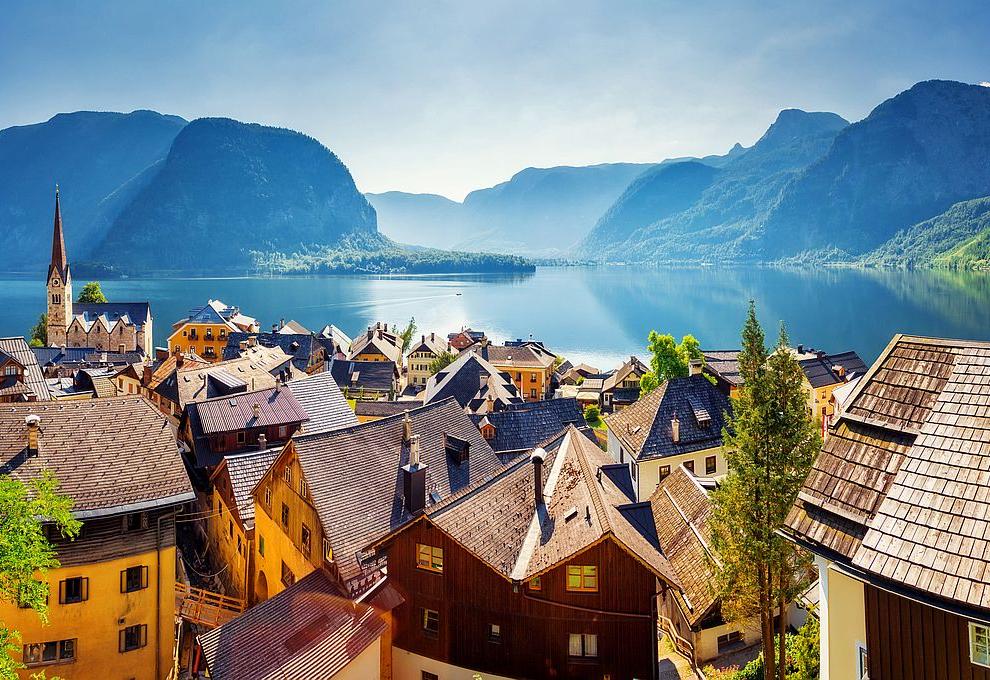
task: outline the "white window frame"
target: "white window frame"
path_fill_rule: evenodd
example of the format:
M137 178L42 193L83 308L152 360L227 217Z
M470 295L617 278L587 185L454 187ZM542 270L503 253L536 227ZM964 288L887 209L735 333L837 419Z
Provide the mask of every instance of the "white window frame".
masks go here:
M968 623L969 641L969 647L970 661L975 665L982 667L990 667L990 625L971 621ZM978 629L983 629L987 636L987 644L986 661L978 661L974 654L976 643L975 637Z

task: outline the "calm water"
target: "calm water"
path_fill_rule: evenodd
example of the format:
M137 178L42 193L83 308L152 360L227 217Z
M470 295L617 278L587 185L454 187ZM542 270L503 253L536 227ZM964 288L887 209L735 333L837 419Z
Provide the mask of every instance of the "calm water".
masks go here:
M495 339L537 336L569 358L608 368L634 352L643 356L645 338L651 327L676 336L692 332L707 349L737 347L747 299L755 299L769 336L775 336L777 324L785 320L792 340L832 351L855 349L870 363L896 332L990 340L990 275L926 271L794 270L755 268L645 270L621 268L540 268L534 275L466 275L427 277L335 277L263 279L163 279L106 281L103 288L111 300L150 300L155 318L156 344L163 345L171 323L212 296L237 305L267 326L281 318L295 319L314 331L331 322L352 335L378 319L402 325L413 315L421 331L447 332L465 325L486 330ZM0 280L0 335L25 334L44 308L45 292L42 280Z

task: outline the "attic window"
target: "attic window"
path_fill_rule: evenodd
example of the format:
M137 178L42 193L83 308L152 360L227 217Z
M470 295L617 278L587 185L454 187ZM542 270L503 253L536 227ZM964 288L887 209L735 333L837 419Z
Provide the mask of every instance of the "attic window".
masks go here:
M469 457L470 442L444 433L444 445L447 453L456 464L461 464L467 461Z
M694 398L689 398L688 401L693 413L695 420L700 427L706 428L710 426L712 421L711 416L709 412L700 401Z
M578 511L576 507L571 507L573 508L568 509L564 516L565 523L570 521L574 519L578 516Z

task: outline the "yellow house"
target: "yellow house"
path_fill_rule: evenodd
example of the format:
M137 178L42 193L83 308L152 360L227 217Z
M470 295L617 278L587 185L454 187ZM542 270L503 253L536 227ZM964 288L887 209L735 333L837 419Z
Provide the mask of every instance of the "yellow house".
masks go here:
M49 585L49 624L44 626L34 611L6 603L0 604L0 621L21 633L22 648L15 656L28 667L18 673L22 679L40 671L69 680L100 678L133 678L137 680L162 680L171 674L175 634L175 515L194 495L165 418L143 397L121 397L80 402L39 403L6 406L0 414L0 457L7 473L27 483L46 469L53 471L60 481L60 491L74 499L73 513L83 524L80 535L72 542L50 533L61 567L39 576Z
M119 369L112 379L114 383L118 394L122 396L138 395L142 395L143 364L127 364Z
M402 352L402 341L396 334L389 331L386 323L379 322L368 328L365 333L355 337L350 346L348 357L351 361L392 362L401 370L403 361Z
M424 389L431 375L430 364L443 353L452 351L447 339L433 333L422 335L420 341L411 348L407 358L407 384Z
M629 465L637 499L644 500L651 496L659 483L678 466L682 465L694 474L703 477L719 477L727 473L727 465L722 449L722 431L731 408L730 398L700 373L700 366L692 366L693 375L669 380L631 405L605 417L608 433L608 452L617 462Z
M796 351L796 357L804 375L804 387L808 395L809 408L814 418L821 422L823 436L833 420L835 413L835 402L831 396L835 389L864 374L867 369L866 365L853 350L837 354L830 354L805 348L799 344Z
M228 306L221 301L211 299L203 307L191 311L187 317L174 323L172 333L167 340L170 353L184 352L195 354L209 361L221 361L230 332L258 333L260 327L255 319L242 315L237 307Z
M547 398L551 384L556 356L548 351L539 343L518 341L518 344L492 345L485 339L480 342L467 348L465 352L475 352L499 370L509 375L521 398L527 401L538 401Z

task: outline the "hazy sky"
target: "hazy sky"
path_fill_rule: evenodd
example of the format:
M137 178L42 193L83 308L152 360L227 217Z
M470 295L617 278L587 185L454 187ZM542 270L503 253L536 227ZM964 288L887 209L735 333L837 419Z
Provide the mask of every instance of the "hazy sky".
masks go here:
M153 109L186 117L221 116L294 128L316 137L343 158L363 191L401 190L438 193L459 199L468 191L502 181L526 166L576 165L615 161L655 161L667 157L722 152L738 140L747 145L756 140L782 107L834 111L854 121L866 115L877 103L920 80L939 77L970 82L990 81L990 6L985 2L703 2L532 2L472 1L381 3L212 2L52 2L4 2L0 27L0 127L42 121L62 111Z

